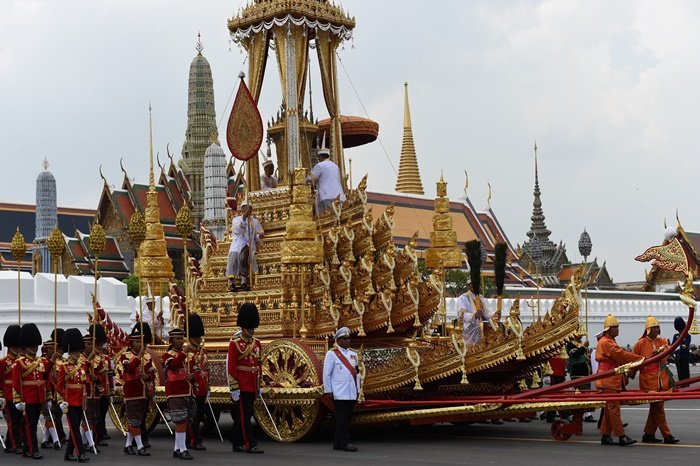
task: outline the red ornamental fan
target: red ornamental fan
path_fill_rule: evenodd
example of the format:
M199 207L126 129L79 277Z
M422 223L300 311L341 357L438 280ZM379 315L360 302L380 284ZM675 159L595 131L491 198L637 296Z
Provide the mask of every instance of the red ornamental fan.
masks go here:
M262 143L264 134L263 129L263 123L255 101L252 96L241 74L239 87L237 93L228 121L226 133L226 138L228 146L234 157L240 160L247 161L254 157L257 153Z

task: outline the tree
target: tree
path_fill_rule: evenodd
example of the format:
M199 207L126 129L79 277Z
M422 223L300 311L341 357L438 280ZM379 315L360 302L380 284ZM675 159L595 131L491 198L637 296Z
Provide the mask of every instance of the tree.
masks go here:
M123 281L127 286L127 295L134 297L138 297L139 286L138 282L138 278L134 275L128 275Z

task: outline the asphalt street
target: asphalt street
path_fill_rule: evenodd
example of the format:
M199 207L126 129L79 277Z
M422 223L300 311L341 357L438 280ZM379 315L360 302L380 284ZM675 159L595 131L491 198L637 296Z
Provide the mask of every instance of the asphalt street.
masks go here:
M651 445L639 443L629 447L601 446L599 434L594 423L584 423L584 434L563 442L553 440L549 433L550 424L539 420L528 423L508 422L502 425L474 424L457 426L449 424L415 427L371 428L357 429L352 432L353 442L360 450L356 453L332 451L332 426L321 427L310 439L294 444L284 444L273 441L258 433L260 447L266 451L262 456L233 452L227 439L231 430L231 419L227 413L223 414L220 423L226 441L222 444L215 431L204 440L208 451L193 451L194 462L207 462L211 464L228 464L341 465L349 464L384 465L457 464L532 464L581 465L622 463L627 464L692 464L700 451L700 431L697 427L700 416L700 399L666 402L667 418L674 435L682 441L677 445ZM181 461L172 458L173 440L164 425L159 425L151 435L152 456L147 458L123 455L123 439L118 430L110 426L111 441L98 455L91 454L91 464L114 464L118 462L133 464L163 465ZM629 423L626 434L640 441L648 409L644 406L622 407L623 421ZM35 461L12 454L0 454L0 465L28 464ZM52 464L63 464L63 451L47 450L42 461ZM0 431L5 432L5 421L0 421ZM700 372L700 368L692 368L694 373Z

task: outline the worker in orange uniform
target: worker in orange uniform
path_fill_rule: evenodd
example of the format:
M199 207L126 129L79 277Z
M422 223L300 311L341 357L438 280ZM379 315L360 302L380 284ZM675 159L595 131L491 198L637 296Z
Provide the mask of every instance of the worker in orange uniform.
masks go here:
M250 420L253 413L253 407L256 396L260 395L261 359L261 343L253 335L260 322L258 310L254 303L243 303L238 311L237 324L241 329L241 333L230 340L227 358L227 370L230 394L234 404L231 415L234 419L233 444L233 451L261 454L263 450L259 449L255 440Z
M58 366L56 389L56 397L62 412L66 413L69 426L70 438L67 442L64 461L77 461L82 463L89 462L81 435L81 424L83 416L83 407L87 391L86 386L89 382L87 364L82 357L84 346L83 336L78 328L66 329L61 343L69 354L67 360Z
M663 400L651 403L642 439L642 443L657 443L674 444L680 441L672 435L667 423ZM668 361L665 357L661 362L643 367L639 372L639 389L652 392L667 391L672 388L672 379L670 371L667 366ZM660 337L660 324L654 316L648 316L645 323L645 330L642 336L635 344L633 352L647 358L653 357L665 350L669 344L667 339ZM655 437L657 428L662 432L663 440Z
M599 363L598 373L604 372L615 369L620 365L635 362L640 362L644 360L642 356L625 350L616 344L615 338L619 335L619 321L610 313L604 321L604 332L596 347L596 359ZM621 418L619 401L608 400L605 405L605 409L600 429L602 434L601 445L612 445L627 446L637 442L625 435L624 429ZM596 385L604 393L618 393L624 390L627 379L626 375L616 373L596 381ZM613 440L612 435L619 437L619 443Z

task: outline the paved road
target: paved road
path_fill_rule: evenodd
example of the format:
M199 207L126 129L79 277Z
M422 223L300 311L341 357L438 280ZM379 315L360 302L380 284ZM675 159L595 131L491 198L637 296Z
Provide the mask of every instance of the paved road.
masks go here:
M594 424L584 423L584 435L572 438L565 442L554 441L549 434L550 425L542 421L507 423L503 425L477 424L458 426L449 424L408 428L376 428L353 431L353 443L361 449L356 453L336 452L331 449L332 429L328 426L322 427L312 438L296 444L283 444L267 439L259 432L260 446L267 452L261 456L231 452L231 443L221 443L215 433L206 439L207 452L192 452L196 461L205 461L211 464L275 464L311 466L332 464L336 466L356 464L381 465L462 464L536 464L565 466L621 463L649 464L653 461L659 464L691 464L700 452L700 431L697 427L700 419L700 400L683 400L666 403L668 421L674 434L683 442L678 445L653 445L639 444L625 448L599 445L600 436ZM110 426L110 446L104 447L100 455L92 455L91 464L107 464L128 461L128 465L147 462L150 466L172 464L172 450L173 441L165 426L160 425L151 435L152 456L148 458L128 457L123 454L123 439L115 428ZM624 422L628 422L627 434L640 441L647 414L647 406L623 407L622 415ZM1 466L34 463L17 455L0 454ZM44 463L62 464L63 451L44 451ZM229 415L223 413L220 424L226 441L232 429ZM699 375L700 367L692 367L691 375ZM0 420L0 431L5 432L5 422Z
M250 464L318 465L371 464L506 464L510 463L574 465L609 464L615 462L647 464L652 460L668 464L686 463L700 452L700 432L697 428L697 421L700 414L700 401L683 401L667 403L668 418L674 434L683 441L677 446L639 444L626 448L600 446L595 424L585 424L584 435L565 442L553 441L549 435L549 425L542 421L527 423L507 423L503 425L475 424L466 426L438 425L428 427L368 429L353 432L354 443L361 449L358 453L335 452L331 448L332 432L328 428L320 430L312 439L296 444L282 444L263 438L259 444L267 451L264 455L251 455L231 452L231 446L212 437L206 440L207 452L193 452L195 460L219 464L241 463ZM100 455L91 455L93 464L105 464L128 460L129 465L147 461L149 465L163 465L172 463L172 440L164 426L159 426L151 437L153 455L149 458L127 457L123 454L121 440L117 431L112 428L110 446L104 447ZM627 431L630 436L639 439L646 416L646 407L623 408L623 419L630 424ZM0 465L26 464L33 461L13 455L0 455ZM62 460L63 451L46 451L44 462L57 463ZM231 429L230 419L225 414L222 418L222 428L226 435Z

